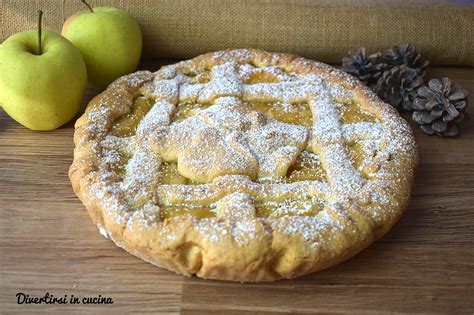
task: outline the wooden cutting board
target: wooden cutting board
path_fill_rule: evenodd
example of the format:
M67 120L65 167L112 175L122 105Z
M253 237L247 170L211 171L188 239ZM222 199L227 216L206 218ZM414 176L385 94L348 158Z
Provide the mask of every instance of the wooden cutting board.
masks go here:
M67 175L73 152L73 123L53 132L34 132L20 126L0 110L0 312L5 313L34 311L47 313L158 312L193 314L200 313L221 314L225 311L236 313L263 314L284 312L299 313L383 313L387 312L474 313L474 125L472 120L465 121L462 137L450 139L425 135L415 126L415 135L419 148L420 158L411 205L397 225L386 236L352 259L333 268L296 279L264 284L244 284L186 278L148 264L118 248L110 241L102 237L89 219L86 210L73 193ZM114 304L18 305L16 293L39 297L48 293L58 297L110 297ZM474 68L434 68L429 74L435 77L447 76L461 83L471 94L470 114L474 115ZM158 64L146 64L145 68L157 68Z

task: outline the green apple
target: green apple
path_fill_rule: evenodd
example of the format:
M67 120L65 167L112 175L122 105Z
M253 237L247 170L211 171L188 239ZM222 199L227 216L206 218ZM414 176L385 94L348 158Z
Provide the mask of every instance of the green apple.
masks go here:
M7 114L24 126L34 130L50 130L55 129L72 119L77 113L81 105L87 85L87 73L85 64L79 50L66 39L57 33L45 30L42 32L39 25L39 30L31 30L11 35L0 47L0 103ZM40 12L39 24L41 26L41 14Z
M142 47L142 36L139 25L132 16L125 11L117 8L109 7L99 7L92 9L85 1L81 1L89 7L89 11L75 13L67 19L63 26L61 34L73 43L81 52L84 58L87 68L89 84L95 87L103 89L113 81L119 77L132 72L136 70L140 58Z

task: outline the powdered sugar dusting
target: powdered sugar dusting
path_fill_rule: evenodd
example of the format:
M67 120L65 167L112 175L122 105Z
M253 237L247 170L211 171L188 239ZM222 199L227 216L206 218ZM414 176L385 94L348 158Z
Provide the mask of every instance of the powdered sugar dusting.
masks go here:
M355 200L374 204L373 218L377 219L378 204L389 204L395 201L386 192L388 182L395 182L401 175L388 170L387 161L398 158L406 147L413 147L409 129L373 98L373 104L381 113L375 122L344 123L338 108L345 105L341 103L354 99L354 91L328 78L326 73L295 73L277 66L278 56L261 66L249 62L251 55L245 50L214 53L215 64L208 69L203 64L193 72L208 71L211 79L205 83L197 82L181 71L191 66L185 62L163 68L155 74L154 80L143 88L144 93L155 100L154 105L139 124L135 137L121 138L108 135L100 142L102 153L99 168L102 180L91 185L91 193L113 205L117 213L126 213L125 204L135 212L134 217L156 223L160 205L188 204L209 205L216 208L216 218L195 220L195 227L208 242L218 242L221 237L230 237L241 246L253 240L261 224L265 223L274 231L285 234L296 234L316 247L322 245L321 233L346 229L339 205L351 203ZM274 178L285 176L297 158L306 149L318 155L327 174L328 181L302 181L294 183L277 183ZM256 102L270 102L286 109L297 103L308 103L311 109L314 124L310 127L281 122L248 106ZM162 161L177 162L180 174L200 185L160 185ZM106 134L107 128L108 110L101 107L88 113L91 131ZM179 121L172 120L176 109L185 102L205 103L211 106ZM259 217L255 205L259 201L275 208L275 213L267 218ZM351 146L354 142L361 144L362 160L357 168L351 156ZM125 164L120 174L113 174L115 165ZM123 214L117 220L130 219L130 215ZM314 211L314 204L320 204L321 209ZM301 200L310 200L305 203L297 203ZM256 77L264 79L252 82Z

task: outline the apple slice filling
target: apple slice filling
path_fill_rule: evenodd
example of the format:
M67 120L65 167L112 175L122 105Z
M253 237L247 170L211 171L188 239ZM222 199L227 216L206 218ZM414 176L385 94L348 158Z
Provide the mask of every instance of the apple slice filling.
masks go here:
M126 137L133 136L139 123L150 109L153 105L154 101L150 99L143 96L138 96L135 100L131 109L129 113L117 119L111 129L111 134L115 136L122 137Z

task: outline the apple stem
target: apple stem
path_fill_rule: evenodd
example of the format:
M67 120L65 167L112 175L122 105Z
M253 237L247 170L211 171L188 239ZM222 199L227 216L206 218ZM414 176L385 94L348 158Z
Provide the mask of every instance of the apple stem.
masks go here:
M92 8L85 0L81 0L82 3L86 5L91 12L94 13L93 9Z
M42 53L42 21L43 11L39 10L38 13L38 55L41 55Z

